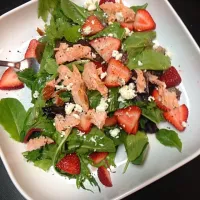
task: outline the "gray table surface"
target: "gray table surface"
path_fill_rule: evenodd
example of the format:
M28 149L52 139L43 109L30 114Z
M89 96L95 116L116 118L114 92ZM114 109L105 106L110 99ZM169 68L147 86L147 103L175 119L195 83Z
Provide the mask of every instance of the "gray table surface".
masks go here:
M199 187L200 179L200 156L195 159L189 163L165 177L161 179L139 191L127 197L126 199L143 200L149 199L160 200L174 200L172 199L180 200L192 199L196 200L200 199L200 191ZM200 45L200 11L199 13L200 5L200 0L192 0L188 1L178 0L169 0L172 5L178 13L199 45ZM17 190L11 181L0 158L0 200L22 200L24 199L21 195ZM26 0L8 0L0 2L0 15L28 1Z

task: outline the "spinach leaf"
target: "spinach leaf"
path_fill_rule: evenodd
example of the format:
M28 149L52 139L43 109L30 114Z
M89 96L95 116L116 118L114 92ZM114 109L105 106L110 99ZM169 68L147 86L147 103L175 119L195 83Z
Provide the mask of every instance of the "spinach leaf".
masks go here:
M142 51L142 53L138 55L133 59L129 60L128 65L129 68L131 69L154 70L164 70L168 69L171 65L171 62L169 57L164 55L161 53L154 50L149 49L145 49L147 50ZM138 62L139 60L142 64L142 66L140 65L139 67Z
M89 134L88 134L84 136L80 136L79 137L78 132L75 128L70 135L67 140L68 144L68 149L71 150L76 150L77 153L82 154L95 151L100 152L116 152L115 146L112 140L105 135L102 131L95 127L93 127Z
M94 90L88 90L88 96L90 107L96 109L96 108L100 103L102 96L99 92L100 91Z
M73 68L73 65L77 65L75 66L80 70L78 71L83 72L84 68L84 64L90 61L91 60L77 60L79 61L75 61L67 64L67 66L72 72Z
M175 131L171 130L163 129L161 129L157 132L156 137L160 142L162 144L166 146L173 147L177 148L181 153L182 147L182 143L178 136L178 135Z
M108 112L112 112L116 111L119 107L119 103L118 99L119 95L119 88L112 88L109 90L109 94L108 99L109 99L108 104L109 105L107 110Z
M74 25L70 27L66 29L65 28L64 35L65 39L70 42L74 43L78 41L80 39L81 39L82 36L80 31L81 27L82 26L76 25Z
M53 74L57 73L58 66L56 62L53 58L49 58L47 59L46 60L46 65L45 63L44 68L48 74Z
M124 143L127 154L128 160L130 162L135 161L141 154L144 148L148 143L148 139L145 133L143 132L138 131L136 135L127 135L124 139Z
M10 137L17 141L22 141L21 138L21 133L25 119L26 115L26 112L23 106L20 102L19 100L12 98L5 98L0 100L0 113L1 111L0 119L0 123L4 128L10 135Z
M26 86L32 90L33 85L36 78L36 75L33 69L32 68L28 68L22 71L17 72L17 73L19 80L26 84Z
M52 160L48 159L41 159L43 160L38 160L34 162L34 166L38 167L44 170L44 171L48 171L49 169L52 165Z
M119 23L115 22L111 25L110 25L95 35L89 38L90 40L91 38L91 40L99 37L108 36L110 34L114 35L112 36L121 40L125 37L125 29L121 27Z
M140 9L146 9L148 5L148 3L145 4L140 6L135 6L129 7L135 12L136 12Z
M89 12L85 9L84 8L77 5L71 1L69 0L61 0L61 8L64 14L69 18L75 23L76 23L80 25L82 25L88 16L90 16Z

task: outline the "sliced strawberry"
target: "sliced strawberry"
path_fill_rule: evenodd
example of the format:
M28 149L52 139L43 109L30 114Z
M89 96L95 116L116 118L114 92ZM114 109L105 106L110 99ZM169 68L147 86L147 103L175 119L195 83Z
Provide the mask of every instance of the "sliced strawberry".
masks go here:
M92 15L88 17L82 27L82 31L81 31L83 36L91 36L99 32L104 29L104 27L97 17L93 15Z
M90 40L90 45L94 48L103 59L108 62L112 56L113 49L114 50L119 50L119 49L121 45L121 41L119 39L111 37L102 37L100 38L95 39L91 41Z
M112 187L112 183L110 175L110 173L104 166L100 166L102 167L99 167L97 172L98 176L99 179L101 183L107 187Z
M156 25L152 17L148 11L144 9L139 9L141 10L138 10L135 17L134 26L134 30L137 31L147 31L152 30L156 28Z
M42 91L42 93L44 100L48 100L51 99L55 91L55 80L50 80L52 81L47 82L45 86Z
M80 174L81 169L79 157L75 154L77 153L71 153L73 154L69 154L62 158L56 165L57 168L68 173L68 174L75 175Z
M169 108L168 108L164 105L163 104L161 101L161 98L157 89L154 89L152 93L153 98L154 97L156 105L157 105L157 107L164 111L168 111L171 109Z
M167 87L167 88L174 87L180 84L181 82L182 81L180 76L178 72L175 67L171 66L170 68L166 70L162 76L160 78L161 81L165 82L165 83Z
M118 111L115 111L114 115L117 116L117 120L119 125L129 134L135 134L137 132L138 126L138 122L141 115L141 109L139 107L135 106L129 106L129 107L117 110Z
M102 72L106 72L107 68L108 67L104 64L99 63L101 62L93 61L96 66L97 69L101 68L102 70Z
M40 132L43 131L39 128L31 128L27 133L24 138L24 141L22 142L27 143L32 134L36 132Z
M55 98L55 102L56 106L63 106L65 102L63 101L61 97L58 96L60 95L56 95Z
M106 127L113 126L117 124L117 118L114 114L112 117L107 117L104 125Z
M85 134L89 133L92 127L92 125L91 121L86 115L82 115L80 121L80 123L77 127L77 129L81 131L81 132L85 132Z
M24 84L19 80L17 75L13 68L8 68L3 74L0 80L0 89L3 90L9 90L20 89L24 87Z
M130 80L131 76L131 70L127 67L123 65L123 63L118 60L116 60L113 58L111 58L108 64L106 80L105 78L105 85L108 87L116 87L122 85Z
M98 164L99 163L107 157L108 153L109 152L94 152L89 155L89 156L92 160L94 164Z
M115 0L100 0L99 5L103 4L107 2L111 2L115 3Z
M136 121L135 127L134 125L133 129L131 133L135 135L137 133L139 125L139 121L137 123Z
M129 22L125 23L127 22L124 22L120 23L121 27L126 28L127 28L131 31L135 30L134 29L134 22Z
M187 106L184 104L179 107L172 110L168 111L163 114L166 120L172 124L176 129L180 131L184 131L185 129L184 123L186 123L188 118L188 111L189 113Z

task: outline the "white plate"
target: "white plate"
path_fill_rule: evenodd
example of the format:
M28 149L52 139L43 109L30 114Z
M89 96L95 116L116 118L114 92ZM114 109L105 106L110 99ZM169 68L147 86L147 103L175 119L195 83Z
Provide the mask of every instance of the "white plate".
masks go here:
M26 199L34 199L41 200L46 199L50 200L59 199L97 199L120 199L136 191L153 182L174 170L191 160L200 154L200 138L199 136L200 126L198 122L200 110L199 106L200 92L200 52L198 47L180 19L166 0L135 0L133 4L137 5L149 2L148 9L152 14L157 24L157 39L162 46L167 47L172 54L172 62L180 71L183 81L180 87L182 94L181 101L187 104L190 112L188 123L189 125L184 133L180 133L180 137L183 143L183 150L181 154L175 149L162 146L156 139L154 135L149 136L150 144L150 150L146 161L143 166L136 166L130 165L126 173L122 174L125 162L125 153L123 148L120 148L116 159L117 166L116 173L112 173L113 188L107 188L101 187L103 192L99 193L96 189L94 193L76 189L74 181L69 181L51 173L46 173L30 164L26 162L21 154L25 149L24 145L17 143L9 138L8 134L0 127L0 155L7 170L14 184ZM23 53L18 53L17 50L22 51L27 45L27 41L36 36L36 27L43 27L42 21L37 19L37 1L32 1L0 17L0 25L1 29L0 36L0 59L19 60L23 57ZM24 89L14 92L6 92L0 91L0 98L11 96L20 99L27 109L30 105L30 95L28 89ZM132 0L125 0L127 5L132 5ZM77 0L74 2L79 3L84 2Z

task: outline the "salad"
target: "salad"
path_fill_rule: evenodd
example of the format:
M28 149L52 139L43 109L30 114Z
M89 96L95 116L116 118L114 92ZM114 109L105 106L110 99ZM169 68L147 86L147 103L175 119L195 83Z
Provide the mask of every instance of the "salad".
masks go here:
M149 148L148 134L155 134L155 138L162 144L168 147L175 147L181 152L182 144L176 131L181 132L187 127L188 109L185 104L180 104L181 91L177 87L182 81L177 69L171 65L171 60L166 49L158 44L155 31L156 23L147 9L148 4L128 7L120 1L114 0L86 0L84 7L79 6L69 0L38 0L38 16L42 18L46 24L44 31L38 28L37 32L41 36L38 40L34 39L31 40L25 54L25 58L36 58L40 64L40 70L36 73L30 68L15 72L12 68L8 68L3 74L0 80L0 90L7 90L21 89L26 85L32 92L32 106L26 111L19 100L12 98L4 98L0 100L0 123L13 139L26 145L26 151L22 154L28 162L32 162L35 166L47 171L52 167L61 175L70 178L76 179L77 188L89 189L86 185L86 180L93 186L99 187L95 177L91 172L91 166L96 167L99 180L105 187L112 187L113 183L111 179L112 173L111 167L116 167L115 159L119 145L124 145L127 156L127 162L124 168L124 173L130 165L143 165ZM166 121L175 128L159 128L161 123ZM47 23L48 16L51 22Z

